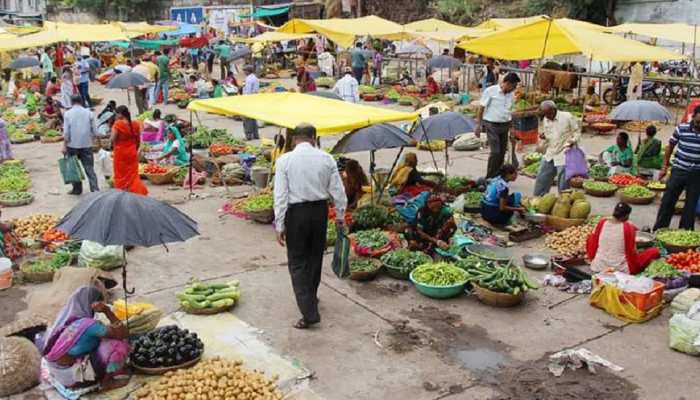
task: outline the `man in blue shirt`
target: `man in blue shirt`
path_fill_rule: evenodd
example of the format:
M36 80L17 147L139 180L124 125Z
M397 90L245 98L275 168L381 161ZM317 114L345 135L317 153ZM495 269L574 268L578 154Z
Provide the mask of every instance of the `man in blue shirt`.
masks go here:
M69 157L75 156L79 159L87 176L91 192L99 191L97 177L94 170L94 159L92 150L93 142L97 131L95 118L92 112L82 106L82 98L78 96L71 97L72 104L72 108L65 112L63 129L64 143L63 154ZM75 195L81 195L83 189L82 182L72 183L73 188L68 194Z
M353 74L358 83L361 84L364 73L365 64L366 62L364 53L362 49L362 45L359 41L354 48L350 51L351 59L351 63Z
M666 149L663 165L659 175L660 181L667 175L671 156L675 148L677 149L673 162L671 174L667 182L658 211L654 230L665 228L669 226L678 200L682 192L686 192L685 204L679 227L686 230L694 230L697 203L700 198L700 105L694 108L690 124L681 124L675 130Z
M90 58L89 54L84 54L78 64L79 75L79 83L78 88L80 96L81 97L83 106L87 108L91 108L91 101L89 95L89 86L91 66L88 60Z

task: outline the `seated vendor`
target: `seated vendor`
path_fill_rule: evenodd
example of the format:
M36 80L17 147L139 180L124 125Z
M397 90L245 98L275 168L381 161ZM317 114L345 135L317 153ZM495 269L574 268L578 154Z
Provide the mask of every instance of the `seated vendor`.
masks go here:
M639 143L636 149L636 155L638 162L639 171L640 175L646 177L654 179L657 177L663 163L664 155L662 151L662 144L660 140L655 137L657 130L655 126L651 125L646 128L646 136L641 143Z
M428 76L425 90L427 96L431 96L435 95L440 94L440 87L436 80L431 76Z
M211 98L216 98L223 97L224 95L224 89L222 84L216 79L212 79L211 81L211 85L213 89L211 93Z
M185 166L189 165L189 155L184 141L178 129L174 126L169 126L167 129L166 141L162 146L162 151L161 156L156 159L156 161L165 161L177 166ZM152 149L159 149L160 146L156 146Z
M400 194L408 194L414 196L427 191L431 191L435 184L424 179L417 170L417 157L415 153L409 152L404 155L403 163L398 167L391 180L391 186Z
M586 94L584 95L583 102L584 111L589 112L598 111L601 104L600 98L595 92L595 86L588 86Z
M613 217L601 219L594 231L587 239L587 257L591 262L591 269L596 272L606 271L610 269L630 274L636 274L642 272L649 264L653 260L660 257L659 251L655 246L638 253L636 249L636 227L628 221L632 209L629 205L621 202L617 204L613 212Z
M152 117L144 120L142 135L141 140L143 143L150 144L162 143L166 125L165 121L161 119L161 112L158 108L153 111Z
M508 183L516 180L518 175L517 169L512 164L506 164L501 167L499 175L491 180L487 188L481 201L481 212L482 218L493 225L500 226L508 225L512 217L515 212L523 213L525 210L521 205L522 194L518 192L510 194L509 191Z
M52 97L47 97L45 106L41 113L41 116L45 123L46 129L57 129L62 126L62 116L60 110L58 106L54 101Z
M47 363L49 375L52 380L67 388L79 388L99 383L103 391L123 386L128 383L125 367L129 355L128 334L127 329L102 300L102 294L97 287L90 285L78 288L63 307L45 336L46 340L42 354ZM95 319L95 312L103 313L110 322L108 326Z
M353 159L347 159L342 176L346 194L348 199L348 204L347 208L351 210L355 209L359 200L364 194L363 187L369 184L368 179L359 163Z
M456 231L456 225L450 208L445 205L443 199L436 195L431 195L424 206L418 211L416 219L416 224L407 228L406 235L409 247L412 250L430 253L436 248L447 249L449 246L449 241Z
M609 174L612 175L624 173L634 175L638 174L635 161L635 156L629 140L629 135L625 132L620 132L617 137L616 144L609 147L599 155L600 162L606 164L610 169Z
M406 86L415 85L414 81L411 77L408 71L409 70L403 70L401 76L400 82L401 86L405 87Z

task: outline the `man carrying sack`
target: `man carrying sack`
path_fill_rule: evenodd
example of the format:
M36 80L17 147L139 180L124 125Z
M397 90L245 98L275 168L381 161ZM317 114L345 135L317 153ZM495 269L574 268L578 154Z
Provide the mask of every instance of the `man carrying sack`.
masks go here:
M70 157L76 157L81 163L88 178L91 192L99 191L97 177L94 170L94 158L92 150L93 142L97 132L95 120L93 113L82 106L82 100L80 96L74 96L71 98L72 106L64 115L64 125L63 130L64 142L63 155ZM71 179L70 182L74 188L67 194L76 195L82 195L82 180ZM77 164L68 162L67 173L71 166ZM66 179L65 173L63 178Z
M336 210L336 225L339 230L343 229L344 216L347 203L347 199L342 181L335 161L332 156L314 147L316 140L316 129L308 124L299 124L292 134L294 149L277 159L274 187L274 200L275 222L278 242L283 246L287 245L288 266L297 303L302 315L301 319L293 326L298 329L305 329L320 322L317 293L320 282L324 250L326 246L326 236L328 217L328 201L332 200Z

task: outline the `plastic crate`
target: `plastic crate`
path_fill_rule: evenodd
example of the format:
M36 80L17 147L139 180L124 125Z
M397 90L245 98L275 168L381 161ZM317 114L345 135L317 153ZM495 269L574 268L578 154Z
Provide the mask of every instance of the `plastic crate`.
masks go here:
M620 296L620 301L630 303L636 307L639 311L647 312L660 304L663 300L663 296L665 285L657 281L654 281L653 289L647 293L640 293L636 292L622 291L622 296ZM593 275L593 287L603 284L599 277Z
M519 117L514 116L512 121L513 129L517 131L528 131L537 130L539 125L539 120L537 116L531 115Z
M520 140L523 145L537 144L539 139L539 132L537 128L528 131L514 130L515 137Z

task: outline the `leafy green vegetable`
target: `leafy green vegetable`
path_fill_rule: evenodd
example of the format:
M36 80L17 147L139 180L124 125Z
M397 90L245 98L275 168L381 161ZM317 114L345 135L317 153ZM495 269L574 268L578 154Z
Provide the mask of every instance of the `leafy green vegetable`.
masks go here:
M589 170L589 176L592 178L606 178L608 177L610 168L608 166L601 164L597 164L592 166Z
M389 220L389 215L388 210L384 207L376 205L367 205L354 211L352 215L353 229L357 231L379 228L386 226Z
M445 185L449 189L455 190L470 186L473 182L472 180L466 177L460 176L452 176L447 178Z
M541 153L535 152L531 152L533 153L529 153L523 158L527 161L529 161L536 162L541 160L543 156Z
M412 275L416 282L423 284L434 286L452 286L465 283L467 279L464 271L451 263L441 262L436 263L426 263L416 268L412 273Z
M354 259L350 261L350 266L349 264L350 271L355 272L371 272L376 270L377 266L372 258L359 258L358 259Z
M26 171L26 169L21 165L0 164L0 193L13 191L16 192L22 192L27 190L31 184L31 181L29 175Z
M399 272L405 274L409 273L420 265L432 262L432 258L423 252L415 251L411 251L407 249L398 249L383 255L380 260L385 264L399 270Z
M663 260L659 259L653 261L643 272L642 274L647 277L652 278L674 278L682 276L682 273L678 270L672 265Z
M353 234L355 240L359 246L368 248L374 250L384 247L385 245L389 243L389 238L386 232L379 229L371 229L357 232Z
M272 193L262 193L255 195L249 196L243 205L243 209L247 212L256 212L268 210L272 209L274 206L274 201Z
M465 202L465 207L468 208L476 208L480 207L481 203L482 196L483 196L481 192L471 191L473 192L468 192L464 194Z
M528 165L527 167L523 168L523 173L529 175L537 175L539 171L541 161L539 160Z

